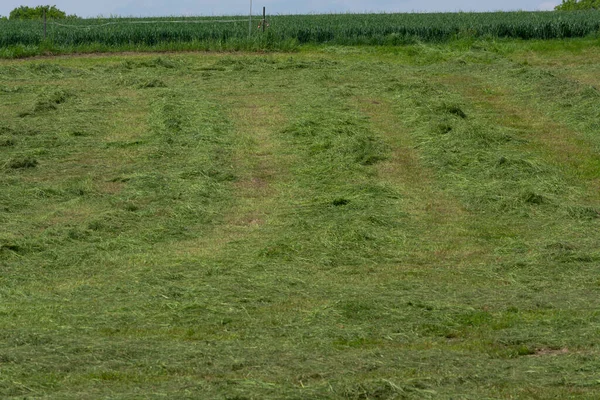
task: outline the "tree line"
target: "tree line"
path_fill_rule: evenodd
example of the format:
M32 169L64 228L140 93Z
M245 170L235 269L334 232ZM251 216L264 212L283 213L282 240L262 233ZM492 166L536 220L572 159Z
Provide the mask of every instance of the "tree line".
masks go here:
M585 10L596 9L600 9L600 0L563 0L561 4L556 7L555 6L555 10L562 11Z
M67 13L59 9L54 5L42 5L34 7L22 6L16 8L11 11L8 17L0 16L0 20L29 20L42 19L45 11L47 19L56 19L79 18L75 15L67 15Z

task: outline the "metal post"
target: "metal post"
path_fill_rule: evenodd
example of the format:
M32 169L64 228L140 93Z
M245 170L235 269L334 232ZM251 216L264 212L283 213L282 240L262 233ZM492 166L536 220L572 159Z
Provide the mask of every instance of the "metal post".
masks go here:
M263 14L262 27L262 31L265 32L266 24L266 7L263 7Z
M252 0L250 0L250 5L249 22L249 37L251 37L252 33Z
M43 13L44 31L44 40L48 39L47 38L47 21L46 8L44 8Z

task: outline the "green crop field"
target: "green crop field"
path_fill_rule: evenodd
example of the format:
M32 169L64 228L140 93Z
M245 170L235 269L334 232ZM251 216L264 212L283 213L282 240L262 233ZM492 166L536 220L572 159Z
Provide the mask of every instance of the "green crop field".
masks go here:
M280 49L286 50L302 44L393 45L421 42L443 42L458 38L485 38L548 39L596 36L600 31L600 11L575 11L570 12L439 13L435 14L353 14L268 16L269 28L264 34L258 28L259 18L255 17L250 37L247 17L128 19L86 19L49 22L46 41L43 35L43 25L41 21L0 21L0 53L0 57L9 58L45 52L63 53L73 51L92 51L137 50L149 47L167 49L226 50ZM219 23L222 19L239 21L235 22Z
M243 53L130 54L0 61L0 398L12 399L598 399L600 385L600 47L597 38L539 41L483 41L395 46L311 46L295 52Z

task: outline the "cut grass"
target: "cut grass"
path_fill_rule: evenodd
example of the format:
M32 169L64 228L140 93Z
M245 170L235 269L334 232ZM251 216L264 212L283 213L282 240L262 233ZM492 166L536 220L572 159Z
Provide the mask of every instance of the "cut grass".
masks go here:
M554 51L531 48L531 43L516 43L491 55L475 47L414 45L403 48L318 48L298 54L247 55L196 54L160 56L112 56L0 63L0 145L0 368L0 397L61 398L473 398L595 398L597 393L600 282L597 275L600 221L595 127L598 122L590 93L549 67L521 66L512 61L526 50L542 60ZM39 113L34 109L44 98L57 106ZM36 161L35 168L9 167L28 160ZM69 94L61 102L52 101L58 92Z

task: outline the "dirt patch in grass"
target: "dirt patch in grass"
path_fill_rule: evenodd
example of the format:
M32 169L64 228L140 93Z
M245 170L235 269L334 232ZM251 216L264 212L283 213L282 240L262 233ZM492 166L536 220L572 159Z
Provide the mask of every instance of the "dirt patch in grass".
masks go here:
M122 191L126 184L123 182L117 182L110 181L106 182L102 182L99 186L99 190L103 193L109 194L112 195L120 193Z
M252 178L239 181L235 183L236 187L243 190L253 191L264 190L269 188L269 184L268 180L263 178L257 177L252 177ZM263 171L268 167L262 165L261 167Z
M542 357L555 356L566 355L571 353L569 349L567 348L556 349L544 348L539 348L541 349L536 349L534 353L529 356L534 357Z

